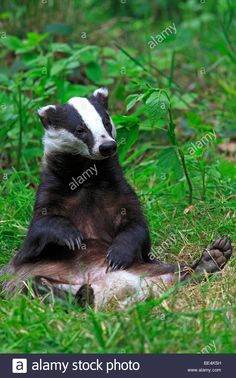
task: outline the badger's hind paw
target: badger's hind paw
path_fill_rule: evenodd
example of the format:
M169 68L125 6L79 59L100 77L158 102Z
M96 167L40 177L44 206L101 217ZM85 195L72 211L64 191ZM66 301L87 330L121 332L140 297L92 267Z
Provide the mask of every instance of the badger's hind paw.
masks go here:
M219 271L224 267L231 256L233 251L230 238L226 236L222 236L222 237L213 242L207 249L205 249L200 260L195 267L195 272L198 272L205 271L208 273L213 273Z

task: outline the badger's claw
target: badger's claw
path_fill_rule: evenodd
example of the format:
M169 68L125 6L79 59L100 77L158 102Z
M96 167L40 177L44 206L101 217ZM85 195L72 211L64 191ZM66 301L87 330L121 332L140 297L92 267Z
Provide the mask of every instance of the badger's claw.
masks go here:
M71 250L75 251L76 249L80 249L81 244L81 240L80 236L78 236L75 238L72 237L63 239L63 241L61 242L58 243L64 245L65 245Z
M70 249L74 251L75 249L74 241L71 237L69 240L69 241L71 248Z
M80 237L79 237L75 239L76 244L78 249L79 249L81 245L81 241Z
M71 248L69 241L68 242L65 238L64 242L67 246L70 250Z
M125 269L131 266L134 260L134 256L131 252L128 247L121 247L113 245L109 249L107 253L106 259L108 264L108 268L107 272L110 271L114 271L122 269Z

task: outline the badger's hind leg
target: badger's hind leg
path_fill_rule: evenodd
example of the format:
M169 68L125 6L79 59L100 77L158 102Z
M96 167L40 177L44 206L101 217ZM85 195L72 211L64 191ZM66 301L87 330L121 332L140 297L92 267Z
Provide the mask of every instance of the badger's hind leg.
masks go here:
M69 283L59 284L42 277L34 277L31 282L30 288L28 285L28 292L32 293L33 296L37 296L44 302L53 302L58 299L67 302L69 301L74 303L75 305L77 304L81 307L85 307L86 305L93 306L94 304L94 293L93 289L90 285L86 283L81 285L82 284L67 284Z

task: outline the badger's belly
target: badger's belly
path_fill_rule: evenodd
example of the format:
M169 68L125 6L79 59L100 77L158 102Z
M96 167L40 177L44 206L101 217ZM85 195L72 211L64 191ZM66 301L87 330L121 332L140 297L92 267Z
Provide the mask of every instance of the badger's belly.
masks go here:
M102 216L91 216L89 213L86 217L85 215L82 219L76 219L75 224L80 232L82 240L84 241L89 240L97 240L101 242L105 242L110 244L112 242L114 235L114 229L112 226L112 219L107 223L100 217Z
M89 191L84 190L78 195L67 200L67 214L66 214L76 226L80 232L83 240L94 239L104 242L111 243L117 230L124 218L122 215L122 205L119 204L119 200L115 198L114 193L110 193L109 191L100 192L92 195Z
M114 300L121 307L134 303L137 301L142 301L150 297L157 296L165 290L167 285L174 283L174 274L172 273L154 276L155 270L153 266L153 274L150 278L146 273L147 264L141 264L139 268L142 268L142 276L135 269L110 272L107 273L103 266L97 266L93 265L86 275L77 265L77 271L71 276L71 280L69 282L67 277L57 280L47 276L42 277L38 277L38 282L42 285L46 285L54 294L62 297L69 293L73 294L81 305L83 302L93 304L97 307L101 307L113 302ZM81 291L85 292L81 298Z

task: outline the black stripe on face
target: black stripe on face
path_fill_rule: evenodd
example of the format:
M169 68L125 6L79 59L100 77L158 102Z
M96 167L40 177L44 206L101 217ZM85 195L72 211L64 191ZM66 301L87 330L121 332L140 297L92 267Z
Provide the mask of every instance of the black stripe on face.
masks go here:
M109 135L112 136L112 126L109 115L108 114L104 106L97 101L96 97L93 96L88 99L88 100L95 109L100 116L102 120L104 126Z
M84 122L81 116L78 112L73 106L69 104L57 106L56 105L56 109L52 109L51 115L49 112L50 110L49 108L48 113L50 120L51 124L57 129L61 128L66 130L73 134L77 138L84 142L88 147L89 151L91 152L94 145L94 138L92 132L88 128Z

